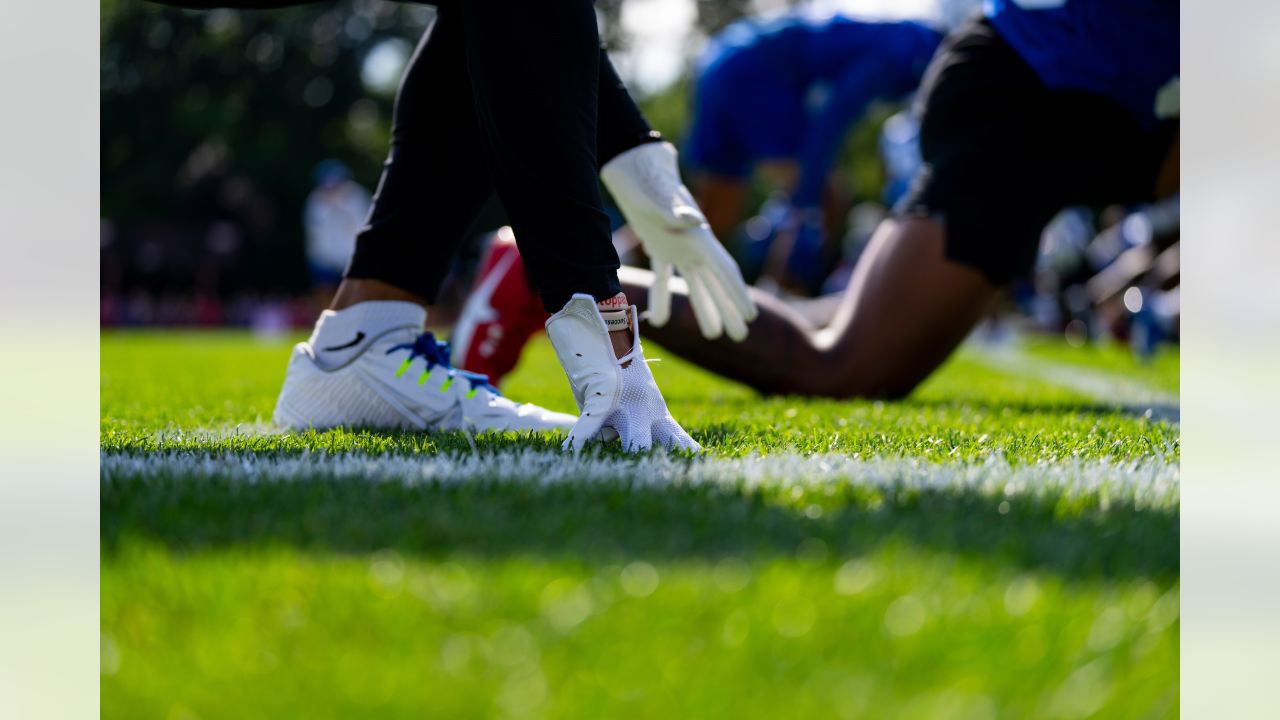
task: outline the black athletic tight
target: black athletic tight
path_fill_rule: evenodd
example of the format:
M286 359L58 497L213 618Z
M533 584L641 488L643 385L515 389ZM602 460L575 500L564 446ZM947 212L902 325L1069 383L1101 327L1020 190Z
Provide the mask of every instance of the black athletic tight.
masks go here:
M420 43L400 87L393 118L392 146L380 180L369 222L359 235L347 277L379 279L433 301L453 259L482 207L496 193L513 227L532 282L550 313L560 309L573 293L588 293L601 300L621 291L616 274L619 262L611 242L597 177L599 164L641 143L657 139L621 83L600 44L591 0L444 0L437 4L437 18ZM161 0L174 6L254 9L309 4L318 0Z

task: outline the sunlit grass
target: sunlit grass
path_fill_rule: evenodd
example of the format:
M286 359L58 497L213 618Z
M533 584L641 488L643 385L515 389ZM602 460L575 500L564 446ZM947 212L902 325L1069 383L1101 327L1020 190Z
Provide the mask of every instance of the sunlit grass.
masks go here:
M102 349L103 713L109 717L863 717L867 718L1176 717L1178 709L1178 509L1176 493L1136 494L1133 473L1176 478L1179 427L1032 376L992 369L976 354L962 354L906 402L890 403L764 398L669 357L653 367L673 412L710 451L707 459L664 458L629 465L612 449L591 454L605 478L566 462L555 475L557 438L355 431L284 433L268 425L290 343L228 334L104 335ZM1162 393L1177 392L1177 353L1138 368L1124 353L1036 343L1025 352L1032 359L1134 378ZM568 389L546 344L539 341L504 390L515 398L572 411ZM484 480L484 461L526 456L548 467L540 482ZM452 483L428 471L446 458L469 464L472 480ZM813 477L751 476L756 457ZM1073 468L1083 484L1025 486ZM824 456L846 463L827 476ZM928 485L920 478L965 478Z

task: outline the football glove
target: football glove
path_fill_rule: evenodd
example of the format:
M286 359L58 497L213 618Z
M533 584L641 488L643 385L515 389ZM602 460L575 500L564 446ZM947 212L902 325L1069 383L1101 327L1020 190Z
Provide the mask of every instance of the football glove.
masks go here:
M580 414L563 445L564 450L578 451L591 440L612 438L615 432L624 449L630 451L646 451L656 442L667 449L699 451L700 447L672 417L645 361L638 331L638 320L634 304L626 309L634 339L632 349L622 358L616 357L605 321L593 298L584 294L575 294L566 305L545 323L548 336L568 377Z
M651 262L655 278L649 294L648 321L659 328L670 319L672 275L677 272L686 282L690 299L701 333L710 340L725 334L737 342L747 336L747 324L756 318L757 312L737 264L712 233L704 215L679 177L676 149L669 142L643 144L619 155L605 164L601 171L602 179L640 240Z

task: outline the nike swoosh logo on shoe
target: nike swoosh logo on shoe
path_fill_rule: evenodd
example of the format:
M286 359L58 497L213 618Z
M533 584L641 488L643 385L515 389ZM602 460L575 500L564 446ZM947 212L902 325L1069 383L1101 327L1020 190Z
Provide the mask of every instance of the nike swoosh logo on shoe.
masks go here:
M366 336L364 332L358 331L354 339L348 343L331 347L323 348L320 350L327 352L337 351L353 347L360 343Z

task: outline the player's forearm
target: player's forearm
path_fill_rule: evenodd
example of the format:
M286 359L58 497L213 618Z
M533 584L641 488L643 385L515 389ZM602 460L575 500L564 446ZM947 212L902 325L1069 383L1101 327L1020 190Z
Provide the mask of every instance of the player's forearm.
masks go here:
M866 113L872 102L879 98L897 97L910 91L913 86L904 86L900 74L887 58L865 58L849 66L831 83L826 100L814 116L801 157L801 176L792 199L792 204L798 207L816 207L820 204L827 177L848 132Z
M864 114L878 92L873 83L859 77L833 87L831 94L824 106L815 116L800 157L800 176L792 197L792 205L799 207L816 207L820 205L827 178L849 130Z
M723 337L712 342L701 335L687 296L679 287L673 292L671 318L664 327L658 328L642 322L642 333L678 356L713 372L745 384L763 393L829 396L838 393L829 381L836 376L826 365L834 360L830 352L821 348L816 340L817 330L800 314L775 297L751 288L752 297L759 310L759 317L749 325L750 333L743 342L735 342ZM643 310L653 274L646 270L624 267L618 273L626 294Z

